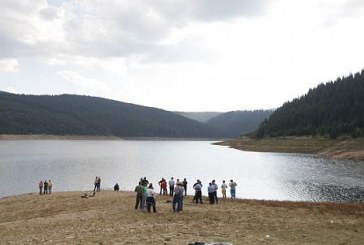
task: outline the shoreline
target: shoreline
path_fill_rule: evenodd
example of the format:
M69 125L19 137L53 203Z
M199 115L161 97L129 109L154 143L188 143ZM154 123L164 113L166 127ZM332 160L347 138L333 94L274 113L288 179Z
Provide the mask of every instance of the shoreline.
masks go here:
M287 137L283 138L270 138L255 140L257 139L239 139L217 142L213 144L217 145L226 146L234 149L246 151L261 152L290 153L314 154L326 157L341 159L355 160L364 161L364 138L359 138L355 139L351 138L338 139L334 140L325 138L316 137Z
M247 200L241 199L219 199L219 205L210 205L204 197L205 204L196 204L191 202L192 196L185 197L183 211L179 213L174 213L170 202L172 197L156 195L157 213L149 213L134 209L135 201L135 193L130 191L121 191L117 192L101 190L92 198L80 198L84 191L60 192L54 192L50 195L40 195L36 193L25 194L0 199L0 235L4 243L38 244L43 243L57 244L61 243L114 244L186 244L198 242L212 243L249 244L260 244L264 242L275 244L360 244L364 239L364 203L325 203Z
M188 138L168 137L128 137L106 136L85 136L67 135L61 136L63 135L46 135L40 134L22 135L18 135L0 134L0 141L3 140L141 140L145 141L149 140L152 141L227 141L232 139L224 138Z

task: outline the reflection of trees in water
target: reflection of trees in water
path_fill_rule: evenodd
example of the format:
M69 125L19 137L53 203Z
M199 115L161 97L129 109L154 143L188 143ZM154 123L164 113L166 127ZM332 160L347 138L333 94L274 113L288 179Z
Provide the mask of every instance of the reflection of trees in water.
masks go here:
M364 202L364 187L354 186L356 187L348 187L332 185L326 185L310 183L306 183L306 186L303 191L308 195L311 196L312 200L317 201L334 201L336 202L345 201Z

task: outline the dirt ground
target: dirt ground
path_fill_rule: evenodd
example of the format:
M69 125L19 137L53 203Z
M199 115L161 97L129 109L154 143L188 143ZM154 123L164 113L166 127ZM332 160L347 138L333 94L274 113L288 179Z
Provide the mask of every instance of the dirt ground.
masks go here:
M364 203L324 203L288 202L220 199L218 205L202 204L193 204L191 195L184 198L184 210L179 213L173 213L169 196L156 196L157 206L157 213L149 213L134 209L135 201L135 196L133 192L101 191L91 198L81 198L82 192L62 192L46 195L30 194L4 198L0 198L0 244L7 244L179 244L193 244L197 242L203 242L207 244L358 244L364 244Z

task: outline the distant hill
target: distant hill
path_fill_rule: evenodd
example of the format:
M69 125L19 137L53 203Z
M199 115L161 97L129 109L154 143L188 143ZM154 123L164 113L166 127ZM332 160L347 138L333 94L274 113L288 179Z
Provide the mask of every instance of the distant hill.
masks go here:
M261 138L266 137L289 136L314 135L326 135L335 138L340 135L350 135L354 137L360 137L364 136L364 72L362 69L361 73L352 74L347 77L339 78L334 82L329 82L325 84L321 84L315 88L309 90L307 94L286 103L272 114L269 119L263 122L254 136Z
M257 130L261 122L262 122L266 119L272 114L273 110L255 110L253 111L233 111L220 114L214 117L207 121L207 124L219 129L225 133L227 137L236 138L246 134Z
M157 137L204 138L215 138L224 136L220 131L210 126L164 110L95 97L71 95L44 96L22 95L0 92L0 134L41 134L64 135L116 136L121 137Z
M210 119L219 115L223 113L219 112L175 112L175 113L183 116L200 122L205 123L210 120Z

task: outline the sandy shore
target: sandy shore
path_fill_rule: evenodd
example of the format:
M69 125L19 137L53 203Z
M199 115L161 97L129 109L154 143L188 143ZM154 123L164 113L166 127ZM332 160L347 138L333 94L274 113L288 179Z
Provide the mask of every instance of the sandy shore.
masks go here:
M170 202L171 198L157 195L157 213L147 213L134 209L135 196L133 192L100 191L95 197L86 199L80 197L83 192L62 192L41 196L36 193L10 197L0 199L0 244L156 244L186 244L198 242L225 242L236 244L364 244L364 203L323 203L238 200L220 200L219 205L199 204L192 203L192 197L185 198L183 213L173 213Z

